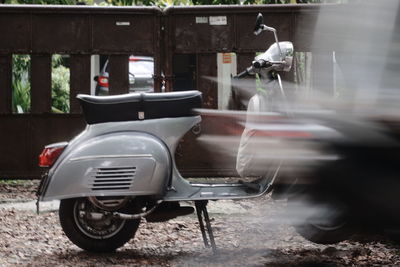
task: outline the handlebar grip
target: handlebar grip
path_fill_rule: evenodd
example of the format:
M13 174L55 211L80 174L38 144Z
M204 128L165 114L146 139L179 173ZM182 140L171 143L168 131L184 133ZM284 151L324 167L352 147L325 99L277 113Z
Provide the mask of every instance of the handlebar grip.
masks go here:
M252 65L253 65L254 68L262 68L267 67L271 65L269 62L262 59L257 60L253 61Z
M248 75L249 74L247 70L247 69L243 71L235 76L234 78L238 78L236 79L241 78L242 78Z

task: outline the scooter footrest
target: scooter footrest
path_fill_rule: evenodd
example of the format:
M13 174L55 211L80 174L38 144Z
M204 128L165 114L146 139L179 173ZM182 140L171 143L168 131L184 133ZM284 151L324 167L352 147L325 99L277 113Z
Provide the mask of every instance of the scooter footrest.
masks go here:
M240 179L239 183L244 185L245 186L249 189L256 191L260 191L261 189L261 185L257 183L252 182L248 182L242 181Z

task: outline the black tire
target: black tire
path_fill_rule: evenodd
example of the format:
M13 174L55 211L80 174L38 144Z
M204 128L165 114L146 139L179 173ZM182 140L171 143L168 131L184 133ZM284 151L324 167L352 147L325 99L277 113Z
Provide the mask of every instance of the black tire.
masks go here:
M294 196L289 199L288 207L291 211L295 211L299 218L294 218L295 223L293 225L297 232L299 234L304 238L312 242L320 244L334 244L349 239L353 233L353 228L351 225L348 209L344 204L332 198L314 199L310 201L308 196L306 197L302 196Z
M61 200L60 204L59 215L61 225L63 230L66 235L74 244L83 249L92 252L111 252L122 246L132 238L133 238L139 226L140 220L125 220L113 218L106 218L102 220L93 221L89 220L84 216L79 216L79 209L82 207L89 208L93 211L99 211L87 198L75 198L71 199ZM135 208L130 206L122 212L134 212ZM102 223L104 225L98 225Z

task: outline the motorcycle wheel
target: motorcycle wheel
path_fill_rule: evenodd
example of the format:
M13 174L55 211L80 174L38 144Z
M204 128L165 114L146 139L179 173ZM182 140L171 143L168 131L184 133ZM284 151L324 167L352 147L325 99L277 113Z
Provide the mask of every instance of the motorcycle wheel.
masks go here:
M348 239L353 234L353 230L349 219L347 207L341 203L330 198L327 198L309 201L304 197L294 196L287 201L289 201L288 206L292 211L296 211L296 215L301 218L294 218L295 222L292 224L296 230L296 232L309 241L320 244L334 244Z
M122 246L132 238L133 238L138 228L141 219L133 220L126 220L114 218L109 215L103 215L105 218L97 219L92 219L85 215L86 212L93 212L100 213L103 211L96 207L86 198L75 198L73 199L69 199L61 200L60 204L59 215L61 225L63 230L66 235L74 244L83 249L92 252L111 252ZM135 212L135 207L129 206L122 211L127 212Z

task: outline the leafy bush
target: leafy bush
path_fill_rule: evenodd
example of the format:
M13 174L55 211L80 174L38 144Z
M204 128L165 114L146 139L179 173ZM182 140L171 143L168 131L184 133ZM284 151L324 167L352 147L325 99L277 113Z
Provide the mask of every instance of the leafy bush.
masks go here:
M25 113L30 111L30 85L29 81L25 80L13 80L12 85L13 89L12 100L12 109L14 113Z
M12 109L14 113L24 113L30 111L30 84L29 80L30 64L30 55L13 55L12 62L13 67L12 72Z
M12 109L14 113L28 113L30 110L30 103L31 105L30 96L31 96L30 91L30 55L14 55L12 61L13 66L12 73ZM65 63L61 55L54 55L52 58L52 112L59 113L68 113L70 109L69 104L69 85L70 75L69 68L64 66Z
M68 113L70 109L69 99L70 85L69 87L70 73L69 69L63 65L63 58L59 55L53 55L52 62L52 111L56 113Z

